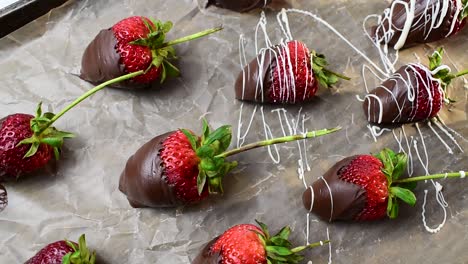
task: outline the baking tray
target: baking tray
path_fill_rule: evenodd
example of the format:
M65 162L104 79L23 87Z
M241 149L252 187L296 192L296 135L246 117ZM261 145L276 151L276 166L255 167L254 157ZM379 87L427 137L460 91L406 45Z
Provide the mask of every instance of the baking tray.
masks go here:
M215 8L201 9L198 2L189 0L170 1L156 0L70 1L0 40L0 112L5 115L17 112L33 113L37 103L42 100L46 110L58 111L92 86L76 77L79 72L82 52L100 29L109 27L122 18L133 15L143 15L173 21L175 26L167 38L174 38L223 24L224 31L199 40L177 46L178 63L183 75L156 89L134 91L111 89L103 90L73 110L56 124L60 129L75 132L79 137L67 141L62 158L56 166L45 173L6 184L9 194L10 205L0 215L0 263L22 263L47 243L65 238L76 239L85 232L90 247L97 251L101 263L189 263L205 243L232 225L260 220L276 230L288 224L295 230L291 240L296 244L306 243L307 220L301 197L305 187L324 173L334 163L346 156L375 152L386 146L398 150L401 128L385 132L375 142L367 126L361 103L355 98L365 93L361 69L368 62L347 44L316 20L309 17L292 13L288 15L292 35L328 57L333 69L352 77L351 82L341 83L331 90L322 90L312 102L299 106L256 105L235 100L233 86L240 69L239 40L241 33L245 41L245 53L248 60L255 58L255 29L261 15L260 11L241 14ZM127 159L141 145L156 135L182 127L200 132L202 116L208 118L214 128L224 124L232 124L234 133L233 147L237 142L240 115L243 121L242 135L254 110L255 114L244 144L265 138L262 114L273 135L281 137L280 115L287 135L290 131L285 122L300 121L296 131L342 126L340 134L300 143L289 143L271 150L275 163L266 148L237 156L240 166L225 180L226 193L192 208L162 209L132 209L118 187L118 179ZM413 208L403 207L399 219L368 223L326 223L310 215L310 242L330 238L332 245L311 250L305 256L314 263L359 263L417 263L423 259L427 263L466 263L468 259L466 248L468 228L468 216L466 179L440 180L448 207L445 225L437 234L428 233L422 222L424 190L428 190L425 215L428 226L435 227L443 221L443 211L436 201L434 188L431 182L420 184L416 192L419 204ZM327 21L373 61L379 63L378 54L363 32L361 23L368 14L379 13L388 5L385 1L321 1L291 0L284 3L290 7L310 11ZM414 156L413 175L424 174L425 157L421 141L426 145L429 173L466 170L467 156L438 127L433 127L455 154L450 154L426 122L417 126L405 125L404 131L408 138L418 140L423 162ZM456 37L436 43L416 47L400 52L400 63L422 61L436 47L443 45L447 53L446 62L454 69L466 68L468 35L466 30ZM454 81L450 94L459 101L450 110L444 109L441 116L447 125L464 137L468 137L466 91L463 80ZM267 31L272 41L279 42L284 35L277 21L278 8L266 8ZM454 136L464 151L468 144L462 138ZM300 165L304 165L304 180L300 179Z

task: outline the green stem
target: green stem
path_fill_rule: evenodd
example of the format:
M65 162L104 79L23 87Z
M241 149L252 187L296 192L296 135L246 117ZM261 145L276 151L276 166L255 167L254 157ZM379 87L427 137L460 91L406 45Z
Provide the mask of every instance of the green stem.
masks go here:
M437 174L424 176L413 177L402 179L396 180L392 182L398 184L402 183L415 182L420 181L433 179L452 178L458 178L456 177L464 178L466 173L467 175L468 173L468 172L462 171L458 172L448 173Z
M455 73L455 78L468 74L468 69L465 70L460 72L459 71L456 75Z
M340 130L342 128L340 127L329 129L325 129L309 132L305 134L301 134L289 136L282 137L258 142L249 144L239 148L227 151L216 156L217 157L225 158L242 152L261 147L277 144L300 140L318 137L333 133Z
M46 126L43 127L39 133L39 134L46 130L48 128L56 121L67 112L81 102L90 96L101 90L107 86L116 83L135 77L144 73L145 72L141 70L136 72L135 72L118 77L105 82L99 85L88 91L74 101L53 117Z
M207 35L214 33L223 29L222 27L218 27L216 28L210 29L203 31L187 36L174 40L167 42L163 43L162 45L158 47L158 49L163 48L170 46L171 46L185 42L200 38Z
M326 244L330 243L330 240L327 240L318 242L310 244L309 244L306 246L302 246L291 249L291 250L293 253L297 253L309 248L312 248L325 245Z

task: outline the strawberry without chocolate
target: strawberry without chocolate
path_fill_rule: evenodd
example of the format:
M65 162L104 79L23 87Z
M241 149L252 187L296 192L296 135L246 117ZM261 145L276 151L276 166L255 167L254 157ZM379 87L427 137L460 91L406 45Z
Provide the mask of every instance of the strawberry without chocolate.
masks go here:
M27 114L18 113L10 115L0 120L0 183L10 179L17 180L23 175L32 173L46 166L54 157L58 159L65 139L75 137L72 133L60 131L52 126L58 119L79 103L98 91L113 83L126 80L137 76L143 74L143 71L139 71L109 81L95 87L81 96L57 114L42 112L41 103L38 105L35 116ZM5 193L5 202L6 200L6 191Z
M235 86L236 99L242 100L266 103L295 104L310 101L315 95L318 89L319 85L326 88L338 82L339 77L348 81L349 78L333 72L325 68L328 64L324 56L308 49L305 44L297 40L293 40L286 43L272 47L263 51L248 65L244 69L238 76Z
M242 224L231 227L220 236L214 239L207 244L191 264L281 264L292 264L299 263L304 257L298 253L306 249L323 245L329 243L329 241L324 241L294 248L288 240L291 230L289 227L285 227L278 232L275 236L270 236L267 226L257 220L258 226L250 224Z
M233 168L237 166L237 162L226 162L227 157L255 148L309 138L313 138L337 132L340 128L318 130L304 134L273 139L250 144L237 149L226 151L231 142L232 133L230 126L223 126L211 132L205 119L203 125L203 132L201 137L195 135L186 129L165 133L154 138L145 144L132 155L127 162L126 166L120 177L119 189L126 195L132 207L171 207L194 204L206 198L211 194L223 192L222 180Z
M148 87L159 78L161 83L168 77L175 77L179 75L179 71L169 60L177 58L173 45L199 38L223 29L221 28L216 28L204 31L172 41L166 42L165 40L166 34L172 29L172 21L163 22L154 20L140 16L135 16L121 20L109 29L101 30L95 38L88 46L83 54L82 61L81 78L93 83L100 83L126 74L143 70L144 74L131 79L127 81L111 85L114 87Z
M338 162L304 192L303 197L303 202L306 209L314 213L326 221L343 220L366 221L383 219L387 216L392 219L398 217L399 205L399 200L414 206L417 199L412 191L416 186L416 182L425 180L457 177L464 178L466 172L446 173L400 179L407 166L407 156L403 153L395 153L389 149L385 149L375 156L367 155L358 155L346 158Z
M84 234L80 236L78 244L67 240L63 240L52 243L48 245L42 249L34 256L24 264L95 264L96 257L95 252L90 252L86 245L85 236Z
M459 33L463 29L466 24L468 15L468 0L405 0L401 1L393 1L390 5L379 18L378 25L372 28L372 32L374 41L381 44L392 45L396 50L413 46L419 44L427 43L441 40Z
M389 78L383 82L380 86L370 92L365 98L363 106L364 112L369 122L379 124L396 124L416 122L421 121L435 117L441 109L444 101L449 103L454 101L446 97L446 91L452 80L463 75L468 74L468 70L463 71L456 74L451 74L448 66L442 64L442 58L443 50L441 48L429 57L430 63L429 68L421 64L412 64L404 65Z

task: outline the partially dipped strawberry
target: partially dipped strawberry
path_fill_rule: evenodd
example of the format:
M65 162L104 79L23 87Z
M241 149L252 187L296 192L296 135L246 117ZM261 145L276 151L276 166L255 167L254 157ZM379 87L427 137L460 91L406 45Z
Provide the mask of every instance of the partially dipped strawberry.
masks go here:
M156 137L145 144L130 157L120 177L119 188L126 196L132 207L173 207L181 205L190 205L202 201L209 195L223 192L222 180L231 170L237 166L237 162L229 162L225 159L232 155L240 153L254 148L308 138L313 138L329 134L339 130L341 128L327 129L310 132L306 134L284 137L250 144L237 149L226 151L230 145L232 136L231 127L226 124L212 132L204 119L202 136L197 136L185 129L169 132Z
M328 243L330 241L323 241L305 246L301 246L293 248L291 243L288 240L291 230L289 227L285 227L279 231L276 235L270 236L267 226L262 223L257 221L258 225L246 224L242 224L234 226L227 230L220 236L214 239L206 245L191 264L265 264L269 263L276 264L290 264L299 263L303 260L303 256L299 254L301 251Z
M297 40L293 40L286 43L263 50L250 64L245 66L244 70L238 75L235 86L236 98L240 100L269 103L292 104L310 101L315 95L318 89L319 85L326 88L338 82L339 78L349 80L349 78L333 72L325 68L328 64L324 56L308 49L305 44Z
M413 46L419 44L434 42L454 35L460 32L466 24L468 15L468 0L405 0L401 1L393 1L380 18L379 18L377 26L373 27L372 32L375 43L390 45L396 50Z
M82 61L81 78L94 83L100 83L130 73L140 71L145 71L145 73L127 81L111 85L114 87L148 87L158 79L162 83L168 77L175 77L179 75L179 70L169 61L176 58L176 54L173 45L199 38L218 31L222 28L217 28L204 31L172 41L167 42L165 39L167 34L173 26L171 21L163 22L154 20L141 16L133 16L120 21L110 28L102 30L88 46L83 54Z
M304 193L302 198L305 208L326 221L342 220L365 221L379 220L387 217L396 219L399 209L399 199L408 204L414 206L416 202L416 197L412 191L416 186L416 182L424 180L452 177L464 177L465 172L447 173L400 179L407 166L407 156L403 153L395 153L389 149L385 149L376 155L358 155L346 158L338 162L308 188Z
M214 5L220 8L223 8L238 12L248 12L255 9L262 8L263 8L272 2L272 0L238 0L234 1L230 0L208 0L206 4L206 8L207 8L212 5Z
M48 245L42 249L34 256L24 264L95 264L96 257L95 252L90 252L86 245L85 236L84 234L80 236L78 244L77 243L66 240L57 241Z
M456 74L451 74L449 67L441 63L443 51L444 50L440 49L429 57L430 63L429 67L419 64L408 64L403 66L379 86L366 95L363 105L364 112L369 122L379 124L394 124L409 123L421 121L435 117L439 112L445 102L453 101L446 96L446 90L453 79L468 73L468 71L463 71Z

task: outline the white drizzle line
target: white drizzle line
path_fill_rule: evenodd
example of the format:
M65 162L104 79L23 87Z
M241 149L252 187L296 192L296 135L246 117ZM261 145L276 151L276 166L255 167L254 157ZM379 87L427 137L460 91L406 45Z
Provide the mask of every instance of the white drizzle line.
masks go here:
M278 147L277 145L269 145L268 147L267 145L269 155L273 162L277 164L280 163L280 156L279 152ZM264 127L265 139L268 140L274 138L270 127L266 122L264 113L263 109L263 105L260 109L261 114ZM272 148L274 149L276 156L277 157L274 156L272 152Z
M415 123L415 127L416 127L419 134L420 138L423 148L425 156L425 162L423 162L419 153L417 146L417 140L415 140L414 145L415 148L419 159L425 171L426 175L429 175L429 170L428 168L429 164L429 160L427 150L423 136L418 124L419 123Z
M460 178L463 179L467 176L466 175L465 171L459 171L460 175Z
M440 141L446 148L449 154L453 154L453 151L448 145L441 137L433 127L432 128L431 121L427 122L427 123L429 127L437 137Z
M412 151L411 147L414 140L412 136L410 141L409 142L403 125L401 128L401 132L402 131L406 142L407 148L408 162L407 171L409 176L411 177L413 174L413 160Z
M309 16L325 26L340 38L353 49L366 60L370 64L381 73L381 74L386 76L387 74L377 65L361 51L355 46L347 39L336 29L327 22L318 16L308 11L301 10L297 9L282 9L281 13L282 12L289 13L297 13Z
M464 151L462 147L459 144L453 135L449 133L449 131L439 124L440 123L436 121L438 120L433 120L432 122L448 137L451 139L451 140L463 154L464 152ZM453 132L456 136L457 134L461 136L460 134L453 130L452 129L452 134ZM445 126L449 129L451 129L447 127L448 126ZM463 136L462 138L464 139Z
M242 130L242 125L243 127L242 119L242 115L243 111L244 103L241 103L240 111L239 116L238 125L237 142L237 146L238 148L242 146L244 143L247 136L249 132L255 116L257 109L257 105L255 105L254 109L251 115L250 120L244 134L242 135L241 136Z
M425 214L426 211L425 208L427 198L428 190L424 190L425 193L422 208L422 218L423 224L425 228L428 232L433 233L433 234L438 232L442 229L446 222L447 216L447 212L446 207L447 209L448 205L445 200L442 191L442 185L441 185L437 182L435 182L431 180L435 188L436 192L436 200L443 210L443 214L444 214L443 220L436 228L432 228L427 225Z
M334 205L332 192L330 187L328 183L324 178L322 175L319 179L323 180L329 191L330 197L331 212L329 222L331 222L333 218L334 209Z

